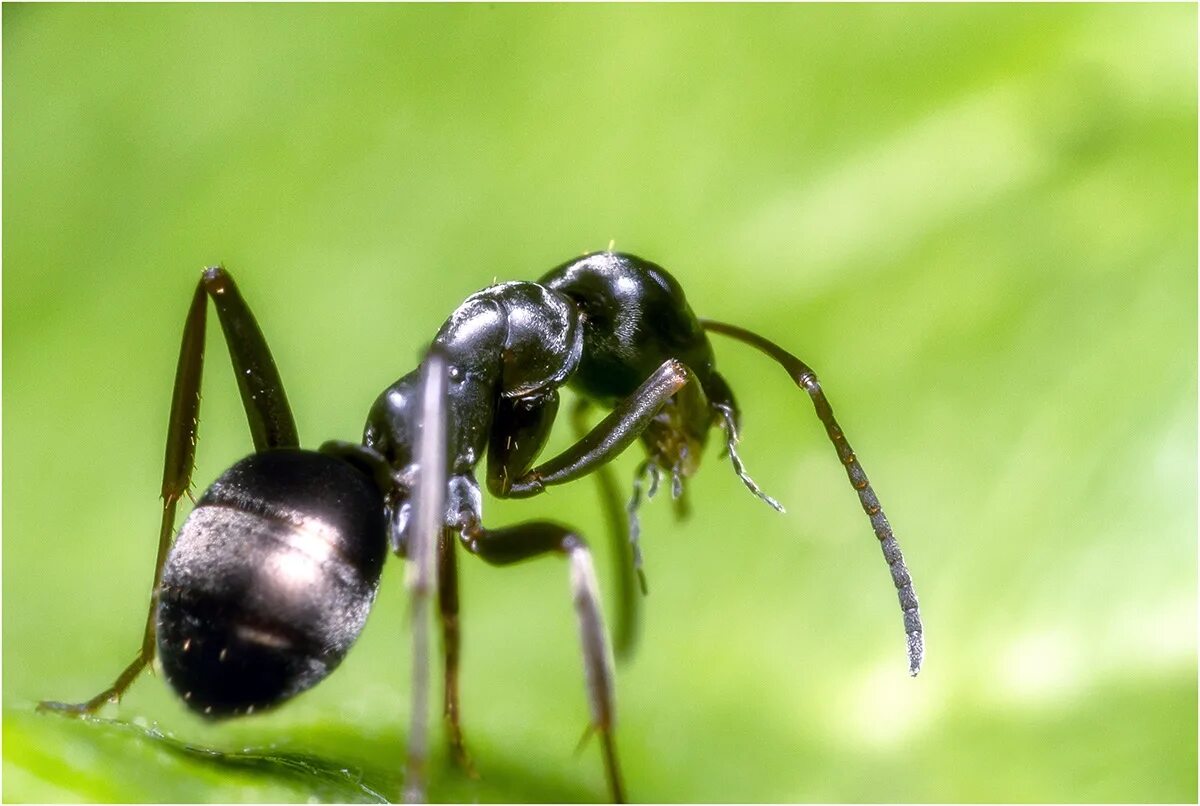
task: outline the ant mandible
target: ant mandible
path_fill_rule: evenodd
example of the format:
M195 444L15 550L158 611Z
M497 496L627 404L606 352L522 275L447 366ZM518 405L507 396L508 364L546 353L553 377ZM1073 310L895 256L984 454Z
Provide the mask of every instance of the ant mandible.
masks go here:
M423 799L428 685L428 609L437 596L443 637L444 711L452 756L470 770L460 727L458 697L459 636L455 542L492 565L502 565L549 553L566 556L581 641L591 724L600 741L611 798L625 800L614 739L615 709L611 653L589 549L574 528L537 520L499 529L484 528L475 468L487 453L486 487L497 497L524 498L595 472L620 552L619 653L631 644L637 595L628 580L641 571L636 512L645 482L650 496L665 473L681 506L685 479L695 473L711 427L720 426L734 471L754 494L781 510L748 476L737 452L739 413L731 390L716 368L708 331L739 340L773 358L810 397L884 552L903 612L911 675L921 668L923 641L917 598L893 531L811 368L769 340L739 327L695 317L677 281L662 268L633 255L605 251L570 260L534 282L496 284L469 297L440 328L421 366L386 388L370 409L361 443L327 442L316 451L300 450L294 419L267 343L230 275L221 267L204 270L186 318L171 407L162 489L163 509L150 607L139 654L109 688L82 704L43 702L38 708L82 715L117 700L158 653L167 680L193 711L214 719L270 709L316 684L337 666L361 631L374 597L387 548L410 561L408 583L412 596L414 670L405 798ZM172 543L177 502L188 492L194 463L208 298L214 303L231 357L256 451L224 472L199 499ZM573 412L578 441L558 456L533 466L550 433L564 384L612 411L588 431L584 401ZM640 437L648 457L638 469L627 525L622 522L608 463Z

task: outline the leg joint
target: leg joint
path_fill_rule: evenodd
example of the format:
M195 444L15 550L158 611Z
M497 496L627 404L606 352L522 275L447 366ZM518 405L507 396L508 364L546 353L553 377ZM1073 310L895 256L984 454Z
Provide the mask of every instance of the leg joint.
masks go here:
M206 289L213 294L219 294L224 292L232 283L231 277L221 264L204 268L202 275L202 282Z

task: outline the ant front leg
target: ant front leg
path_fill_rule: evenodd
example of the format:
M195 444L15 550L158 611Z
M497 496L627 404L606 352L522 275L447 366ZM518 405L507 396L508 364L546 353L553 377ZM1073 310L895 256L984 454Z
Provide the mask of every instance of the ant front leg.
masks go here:
M555 390L541 396L502 401L496 410L488 456L488 487L498 497L526 498L542 493L546 486L565 483L590 473L599 473L597 479L617 565L619 585L617 647L618 656L627 657L632 650L637 626L637 594L634 581L637 554L627 522L622 516L608 463L642 435L663 406L695 376L682 362L670 358L590 431L585 428L585 402L576 407L572 421L578 436L576 444L536 468L530 468L546 442L559 403Z
M642 434L665 403L695 376L686 365L675 359L668 359L627 398L622 401L587 434L561 454L528 471L505 486L505 495L514 498L532 497L544 491L545 487L565 483L591 473L616 457Z
M547 441L559 406L560 398L556 389L541 394L517 398L500 398L495 407L488 451L487 484L490 491L499 498L514 497L513 489L528 472Z
M498 530L488 530L468 515L462 529L462 541L468 550L493 565L505 565L549 553L565 555L570 565L570 582L582 647L585 682L591 714L589 734L593 731L599 735L611 797L614 802L623 803L625 799L613 732L615 725L615 701L613 667L600 602L598 586L590 553L584 540L570 528L550 522L533 521Z
M189 489L194 463L198 423L206 325L206 299L212 299L223 328L256 452L277 447L298 447L295 424L278 371L261 331L230 275L221 267L206 268L195 290L185 323L175 380L166 444L161 494L163 505L150 602L140 651L112 685L85 702L74 704L43 700L37 710L82 715L98 712L106 703L119 700L143 669L153 661L156 649L156 612L163 568L171 542L178 501Z

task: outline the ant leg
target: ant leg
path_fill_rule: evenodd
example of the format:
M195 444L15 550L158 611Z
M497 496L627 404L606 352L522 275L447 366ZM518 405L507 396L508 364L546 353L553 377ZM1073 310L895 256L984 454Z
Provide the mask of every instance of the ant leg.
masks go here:
M500 498L511 497L514 483L526 476L549 436L560 403L557 390L539 395L512 399L500 399L496 405L488 451L487 484L493 494ZM609 528L610 542L617 570L618 593L616 646L618 656L625 657L631 651L636 632L638 603L632 576L633 563L629 539L611 471L607 465L602 465L594 476L597 480L602 509ZM584 439L588 432L586 420L587 401L580 397L572 410L571 420L578 440Z
M512 484L527 473L548 439L561 400L557 391L553 390L543 394L519 398L499 398L495 407L488 450L487 485L493 494L501 498L511 497Z
M295 447L298 443L294 421L277 369L263 335L230 275L221 266L205 269L196 288L185 321L170 411L161 494L163 505L150 603L140 650L111 686L85 702L74 704L50 701L39 702L38 711L56 711L74 715L93 714L109 702L119 700L143 669L153 661L156 648L155 618L163 568L173 534L177 503L190 487L196 447L206 325L206 298L212 299L224 332L256 451L277 447Z
M442 630L444 662L444 702L443 715L447 726L452 757L455 763L471 777L478 777L465 747L460 722L458 678L460 650L458 579L455 538L450 530L442 529L438 549L438 588L439 610Z
M796 385L808 393L854 489L879 541L897 591L906 629L910 676L917 676L922 663L924 649L923 631L916 594L898 542L863 469L837 421L813 370L798 358L767 339L739 327L709 320L700 320L704 329L736 339L761 351L785 369ZM731 413L722 412L730 426L730 433L736 433ZM732 457L735 438L731 437L729 449Z
M681 362L672 359L663 363L645 382L592 429L580 435L575 445L536 468L528 469L546 441L558 403L557 392L538 399L503 401L496 410L489 449L488 488L499 497L525 498L542 493L547 485L564 483L601 469L641 435L666 402L696 376ZM620 506L611 475L598 475L604 509L617 554L621 588L618 651L624 657L631 651L636 631L636 598L630 573L637 564L636 548L620 524ZM577 431L583 431L583 417L577 413L574 419Z
M403 796L406 803L424 802L425 798L425 774L428 742L429 663L429 605L436 585L437 545L443 530L447 481L447 434L446 409L448 368L445 357L436 349L429 353L420 370L421 413L418 430L416 455L421 471L414 495L413 527L408 537L406 553L410 561L407 570L407 585L411 598L413 662L410 727L407 752L407 767Z
M530 497L541 493L546 486L565 483L592 472L617 456L640 435L667 401L695 376L681 361L670 359L665 362L627 398L619 403L606 417L578 442L559 455L534 468L512 482L507 492L509 497L520 498Z
M625 660L631 656L636 641L640 618L640 597L636 589L635 568L640 576L640 555L631 528L634 516L627 517L621 503L611 465L601 465L593 475L609 537L609 546L616 572L617 582L617 616L613 639L614 651L618 659ZM582 440L588 432L587 412L591 405L581 396L576 401L571 413L573 431L577 440ZM645 593L644 576L641 593Z
M280 376L261 330L229 274L221 267L212 267L204 272L201 283L214 305L224 334L256 452L283 447L299 447L299 442L295 422Z
M586 685L591 715L589 731L599 733L610 794L614 802L624 802L624 790L617 757L613 732L615 725L615 702L613 668L591 555L584 540L568 527L544 521L532 521L497 530L487 530L469 517L462 528L462 540L468 550L493 565L504 565L552 552L565 555L570 563L570 581L581 641Z

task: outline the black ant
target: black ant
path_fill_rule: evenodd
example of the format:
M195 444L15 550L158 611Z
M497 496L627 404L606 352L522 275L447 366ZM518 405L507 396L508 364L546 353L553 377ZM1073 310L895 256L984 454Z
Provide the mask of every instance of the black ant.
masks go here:
M775 360L810 397L879 540L905 615L910 674L917 675L924 650L916 595L895 536L811 368L769 340L736 326L695 318L677 281L659 266L634 256L606 251L568 261L537 281L496 284L468 298L440 328L422 365L384 390L370 410L361 443L327 442L317 451L300 450L292 413L266 340L229 274L220 267L204 270L187 315L174 387L162 488L163 510L150 607L139 654L110 687L83 704L43 702L39 708L86 715L119 698L158 652L167 680L192 710L211 718L245 715L274 707L321 681L339 664L362 628L375 595L387 548L409 560L415 664L405 797L423 799L428 685L428 608L436 593L444 639L444 711L453 757L469 771L458 708L459 633L455 542L491 564L502 565L553 552L566 557L581 639L592 732L599 736L611 798L625 800L613 733L615 718L611 653L589 549L573 528L543 520L497 529L484 528L475 469L487 453L486 487L497 497L522 498L596 472L609 519L619 507L607 464L640 437L648 456L638 471L628 525L619 526L622 575L641 570L635 517L644 481L651 496L665 473L676 499L682 503L685 479L695 473L711 428L721 426L732 468L754 494L781 510L747 475L737 452L739 414L732 392L717 370L708 331L744 342ZM229 350L256 451L221 475L200 498L172 544L177 503L188 490L194 463L208 298L214 303ZM566 385L612 411L588 431L583 402L574 411L578 441L561 454L535 466L557 413L560 387ZM636 596L631 583L621 586L617 649L629 650Z

